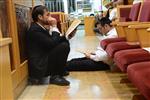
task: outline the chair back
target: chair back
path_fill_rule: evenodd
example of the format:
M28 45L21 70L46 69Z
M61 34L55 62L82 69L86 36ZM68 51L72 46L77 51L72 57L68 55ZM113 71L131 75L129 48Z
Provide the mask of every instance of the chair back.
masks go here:
M142 5L141 12L140 10L139 17L139 22L146 22L150 21L150 2L143 2Z
M141 3L135 3L137 4L133 4L133 6L132 6L130 11L129 18L131 21L137 21L139 12L140 11Z

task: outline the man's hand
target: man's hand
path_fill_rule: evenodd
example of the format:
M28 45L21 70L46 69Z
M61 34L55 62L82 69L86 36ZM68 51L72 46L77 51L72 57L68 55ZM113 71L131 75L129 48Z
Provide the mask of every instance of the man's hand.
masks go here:
M54 18L50 16L49 15L48 21L49 25L53 27L57 26L57 20Z
M87 57L85 58L90 58L91 54L92 53L85 53L83 54Z
M76 33L77 29L75 29L75 30L71 32L68 36L68 39L71 39L73 36L74 38L74 36Z
M92 55L97 55L93 52L89 53Z

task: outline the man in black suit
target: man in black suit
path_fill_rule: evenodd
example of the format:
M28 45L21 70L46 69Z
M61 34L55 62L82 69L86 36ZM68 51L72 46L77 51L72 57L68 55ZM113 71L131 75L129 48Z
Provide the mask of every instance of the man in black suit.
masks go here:
M62 86L71 84L63 77L65 75L65 71L64 68L66 64L67 58L70 50L70 46L68 41L64 35L58 32L54 31L50 34L48 29L44 28L48 25L52 25L51 21L49 21L49 13L46 7L41 5L34 7L32 13L32 18L34 22L31 25L27 33L27 38L28 56L29 72L29 76L32 81L32 79L36 79L38 80L46 76L49 76L50 74L50 84L62 85L64 85Z

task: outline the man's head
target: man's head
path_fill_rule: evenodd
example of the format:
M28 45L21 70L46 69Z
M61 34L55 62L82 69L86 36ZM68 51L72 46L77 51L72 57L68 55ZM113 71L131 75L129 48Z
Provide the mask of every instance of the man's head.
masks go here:
M48 25L49 23L48 22L49 14L48 10L45 6L39 5L37 6L35 6L32 11L32 18L34 22L38 22L44 25Z
M102 18L98 21L97 28L98 26L99 30L102 34L106 34L112 29L111 20L108 19L110 18L104 17Z

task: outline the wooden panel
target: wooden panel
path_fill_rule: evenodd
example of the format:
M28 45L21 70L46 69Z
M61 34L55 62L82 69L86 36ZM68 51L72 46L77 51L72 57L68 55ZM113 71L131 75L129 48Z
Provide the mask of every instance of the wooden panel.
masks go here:
M140 43L141 46L144 47L150 47L150 32L146 32L148 31L145 29L137 29L137 33Z
M4 37L8 37L9 35L9 27L10 27L8 23L9 23L7 11L7 7L6 3L7 5L6 0L0 0L0 18L1 16L0 20L0 24L2 25L0 25L2 33L3 38Z
M121 26L117 26L116 28L115 26L118 36L119 37L126 37L126 34L124 28Z
M0 24L0 38L2 38L2 34L1 27L1 22Z
M138 42L138 40L137 33L135 29L130 29L127 27L124 28L124 29L126 33L126 38L128 42Z
M19 69L20 71L19 80L20 78L20 83L23 79L27 78L28 74L28 67L27 60L26 60L20 65Z
M14 65L12 65L14 70L16 70L17 66L21 65L20 64L20 60L19 49L18 42L17 29L16 20L16 16L14 6L14 2L11 1L13 0L9 0L7 1L8 3L7 2L8 10L8 15L10 26L10 37L12 37L12 43L11 47L12 55L13 59L12 57L12 64Z
M85 32L86 36L94 36L95 34L96 33L92 30L95 28L95 17L85 17L84 20Z
M132 6L133 5L121 5L117 6L117 14L118 18L123 17L122 15L121 17L121 10L124 9L130 10Z
M11 76L10 61L9 48L9 44L11 41L11 39L1 39L0 42L0 90L1 88L0 93L0 99L3 100L13 100L12 81Z
M14 98L17 100L18 96L20 95L27 85L27 78L26 78L22 80L14 90L13 93L14 91Z
M2 38L2 32L0 28L0 38Z
M15 89L19 83L19 82L18 79L19 81L18 75L19 77L18 72L18 70L13 70L12 74L11 72L12 81L13 89Z
M7 2L8 10L8 14L10 26L10 35L12 38L13 44L12 42L11 48L12 54L13 60L12 58L13 69L11 75L12 75L13 89L15 92L14 91L14 96L17 97L21 92L24 87L25 88L25 85L22 85L22 84L21 80L24 80L22 79L20 79L20 74L21 76L20 72L21 72L19 68L21 63L20 62L20 57L19 52L20 54L19 48L18 41L17 26L16 15L14 3L12 0L8 0ZM16 89L20 87L19 86L23 87L23 88L19 89L21 90L16 92Z

